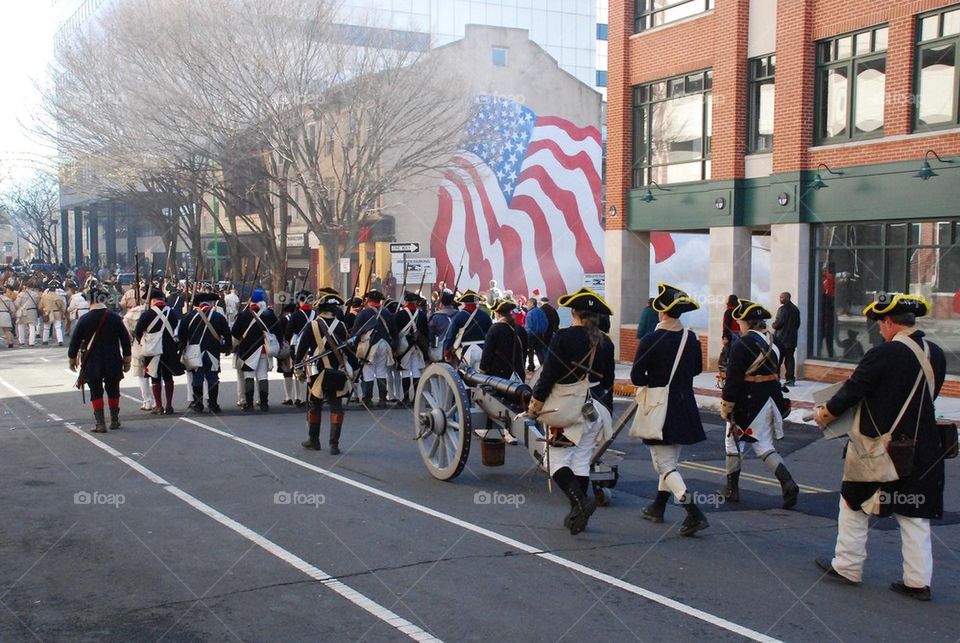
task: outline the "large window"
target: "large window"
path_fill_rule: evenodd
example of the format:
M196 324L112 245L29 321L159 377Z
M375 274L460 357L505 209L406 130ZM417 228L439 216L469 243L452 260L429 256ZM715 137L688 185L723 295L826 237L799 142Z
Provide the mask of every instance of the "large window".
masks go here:
M771 152L773 143L774 123L774 85L775 55L749 60L748 136L748 148L750 152Z
M814 228L814 296L810 306L813 336L810 352L812 357L856 362L867 350L883 341L877 327L861 314L877 292L897 292L923 295L930 303L933 311L918 324L947 353L949 372L960 373L960 315L954 309L954 299L960 291L960 219L859 224L820 225Z
M888 31L887 27L880 27L819 42L817 46L816 137L817 143L830 143L882 135L885 99L886 54Z
M635 32L643 31L705 12L713 8L714 0L635 0Z
M649 184L651 180L661 184L710 179L710 166L712 71L707 70L633 87L633 186L638 187Z
M915 130L922 131L935 128L956 126L960 121L958 102L960 98L960 76L957 57L960 46L960 6L923 16L918 19L917 42Z

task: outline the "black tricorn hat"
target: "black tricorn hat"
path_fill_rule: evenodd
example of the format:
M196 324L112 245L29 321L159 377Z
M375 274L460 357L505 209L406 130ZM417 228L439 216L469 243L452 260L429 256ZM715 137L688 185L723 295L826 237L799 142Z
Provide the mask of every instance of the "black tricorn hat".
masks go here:
M321 292L320 296L316 300L315 305L318 309L325 308L338 308L344 305L344 300L338 293L329 293Z
M314 296L312 292L306 290L302 290L297 292L295 296L295 300L297 304L310 303L314 301Z
M411 291L404 292L403 301L408 302L419 303L422 299L420 295L416 293Z
M212 293L198 293L193 296L192 301L192 306L199 306L206 303L215 302L219 300L217 296Z
M462 304L481 303L485 301L485 299L481 294L469 289L462 293L456 300L457 302Z
M351 308L360 308L363 304L363 300L359 297L354 297L350 299L349 304Z
M518 305L514 300L507 299L496 300L492 306L492 310L497 313L503 315L509 315Z
M87 289L87 299L90 304L107 304L110 302L111 296L107 291L99 287L95 286Z
M896 293L877 293L873 301L864 309L863 314L870 319L877 320L887 316L911 313L918 317L928 315L930 308L929 303L921 296Z
M672 311L679 314L699 309L699 305L685 292L673 286L663 283L659 283L658 286L659 291L652 303L653 310L659 313L667 313Z
M381 291L377 290L369 290L363 297L368 300L379 301L384 301L385 295Z
M391 312L395 313L399 307L400 302L398 300L388 299L382 306Z
M586 287L582 287L575 292L560 296L557 301L560 306L570 308L575 310L588 311L604 315L612 315L613 311L598 293Z
M749 321L770 319L772 316L771 312L759 304L747 299L739 298L737 305L732 311L732 318L738 321Z
M317 289L320 296L327 294L337 295L342 297L340 293L336 288L327 286Z

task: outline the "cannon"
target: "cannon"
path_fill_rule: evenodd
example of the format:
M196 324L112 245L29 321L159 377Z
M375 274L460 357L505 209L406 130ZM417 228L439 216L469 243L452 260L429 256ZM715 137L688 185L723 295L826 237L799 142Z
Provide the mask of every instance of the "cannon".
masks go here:
M531 387L523 383L484 374L466 367L456 368L447 363L436 362L424 370L415 394L413 407L418 448L428 472L437 479L447 481L455 479L466 466L475 429L507 430L523 444L536 464L542 463L546 446L546 428L535 419L523 414L533 393ZM618 476L617 466L605 464L600 460L633 413L635 405L620 418L609 439L595 450L591 465L591 479L598 502L602 505L609 504ZM595 404L607 428L612 422L609 412L600 404Z

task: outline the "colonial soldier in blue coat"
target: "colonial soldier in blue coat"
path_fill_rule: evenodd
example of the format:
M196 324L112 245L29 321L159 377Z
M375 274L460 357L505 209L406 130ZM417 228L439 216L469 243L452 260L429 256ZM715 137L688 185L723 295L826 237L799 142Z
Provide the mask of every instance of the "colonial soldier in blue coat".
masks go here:
M859 414L859 421L850 432L844 455L844 472L839 504L838 533L834 559L817 559L817 565L831 577L854 585L861 582L871 515L895 517L901 531L904 576L890 586L893 591L928 602L933 568L930 520L942 518L943 505L945 441L936 421L934 403L944 382L946 367L944 351L915 328L915 319L927 314L930 306L922 298L910 295L881 293L863 312L868 318L877 322L884 342L866 353L850 377L824 406L817 407L814 419L824 428L846 412ZM887 454L885 435L897 443L904 439L907 446L896 464ZM884 458L864 457L878 447Z
M404 306L397 311L394 320L394 333L397 338L397 346L395 358L401 377L401 389L402 393L400 403L404 406L410 406L409 394L412 381L413 390L417 389L422 371L426 364L429 347L427 314L420 307L422 299L417 293L407 291L403 296Z
M119 415L120 403L120 381L131 366L131 341L121 317L107 308L110 295L101 289L91 288L88 293L91 309L75 323L68 352L69 363L71 371L81 370L81 384L89 386L95 421L93 432L104 434L107 430L104 415L104 393L106 393L111 418L110 429L120 429ZM77 363L82 352L82 364Z
M448 326L443 345L445 359L458 366L463 361L469 368L478 369L482 355L482 350L486 335L493 323L490 317L479 305L484 302L484 297L471 290L467 290L456 301L464 307L453 316Z
M739 480L743 450L746 444L752 445L754 451L781 484L784 509L792 508L797 502L799 490L772 441L783 437L783 419L789 410L789 403L784 399L779 380L780 349L766 328L766 321L772 317L771 313L761 305L745 299L739 299L731 315L740 324L741 338L731 345L721 403L721 416L728 424L725 446L726 456L727 485L723 492L726 499L732 502L739 501Z
M657 523L663 522L666 505L672 492L677 502L685 505L687 516L678 532L684 536L689 536L708 526L707 520L688 493L687 487L678 469L682 445L695 444L706 439L693 389L693 378L702 371L701 344L695 333L683 327L679 320L680 314L698 309L699 305L683 291L661 282L658 294L650 304L660 319L654 331L645 335L640 341L631 373L631 381L635 386L668 387L666 419L662 431L662 439L643 439L650 449L652 463L659 479L657 496L653 503L642 510L642 517Z
M292 352L296 355L298 343L305 328L317 317L317 313L313 306L314 298L313 293L303 290L296 295L296 309L290 313L285 325L284 334L284 339L291 348ZM303 407L306 403L307 398L305 382L297 378L292 378L293 389L293 404L297 407Z
M174 377L181 375L185 372L181 362L178 328L180 314L169 306L160 290L153 292L153 300L148 308L141 314L134 331L134 340L142 342L145 333L162 332L162 349L159 355L144 356L144 373L150 380L155 403L152 413L172 415L174 411L172 404L174 393ZM165 396L165 404L161 396L162 392Z
M204 381L207 385L209 410L217 414L222 410L218 403L219 385L219 374L221 370L221 359L224 354L229 354L232 347L232 340L226 316L216 309L218 295L211 293L197 293L193 299L193 308L182 321L180 327L180 339L185 351L195 350L191 346L199 347L200 354L200 366L190 373L193 396L192 409L197 412L203 412L203 395Z
M374 289L365 294L365 307L359 313L354 322L351 334L358 339L356 354L362 365L362 403L369 408L372 403L374 381L376 381L379 394L379 407L387 407L387 386L388 368L393 361L392 353L393 335L393 314L386 309L383 303L385 298L382 292Z
M486 334L479 368L483 373L510 380L525 381L524 358L528 350L528 338L524 328L516 324L512 313L517 306L516 302L508 299L495 302L492 307L496 319Z
M308 430L308 440L302 443L302 447L313 450L321 450L320 435L324 402L330 405L330 428L329 443L331 455L340 454L339 444L344 416L342 399L349 394L353 379L353 369L359 365L352 352L347 349L347 326L337 315L344 303L339 295L321 292L316 303L318 315L303 331L298 342L294 362L298 364L311 357L321 358L309 365L298 376L306 378L310 397L307 414Z
M605 406L598 408L597 402L591 405L596 412L581 416L573 423L562 427L551 424L550 413L556 409L547 405L555 386L587 382L592 399L599 403L608 396L613 386L615 374L614 346L611 340L600 329L601 318L612 314L611 309L596 292L583 287L576 292L558 298L558 305L571 308L573 325L559 331L553 336L545 362L528 406L528 414L539 419L549 426L550 438L547 443L546 465L552 478L568 497L571 507L563 522L572 535L582 532L596 507L596 500L587 496L589 486L590 460L605 424L609 422L609 413Z
M265 342L268 333L275 334L280 331L277 317L267 303L265 292L258 288L253 291L249 306L239 313L231 333L237 343L236 350L244 381L244 403L242 408L246 412L253 411L254 390L259 388L259 401L258 408L263 411L269 410L269 397L268 374L272 366L272 358L267 354Z

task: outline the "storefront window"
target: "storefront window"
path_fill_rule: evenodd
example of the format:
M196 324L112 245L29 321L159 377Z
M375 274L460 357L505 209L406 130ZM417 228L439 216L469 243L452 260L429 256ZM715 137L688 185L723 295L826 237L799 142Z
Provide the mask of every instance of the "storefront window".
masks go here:
M868 349L883 342L876 324L868 322L861 312L878 291L901 292L922 295L931 303L932 311L917 324L932 340L943 348L947 356L948 373L960 374L960 219L906 223L820 225L815 228L813 253L814 257L813 294L809 303L812 318L809 357L856 363Z

